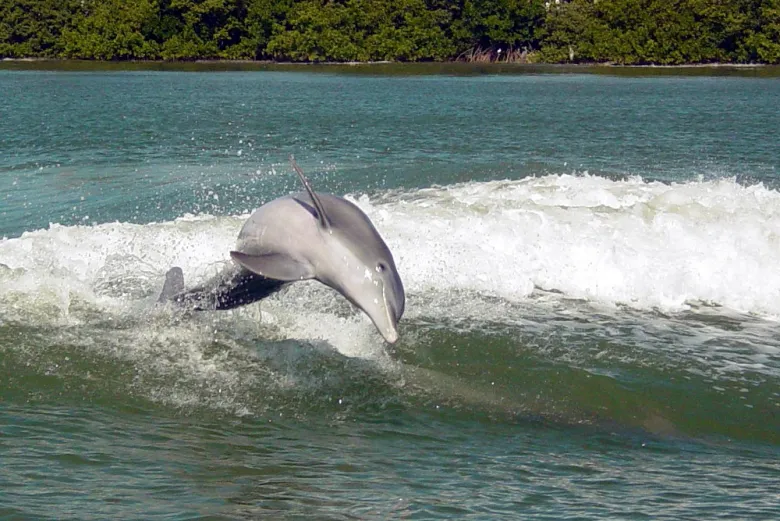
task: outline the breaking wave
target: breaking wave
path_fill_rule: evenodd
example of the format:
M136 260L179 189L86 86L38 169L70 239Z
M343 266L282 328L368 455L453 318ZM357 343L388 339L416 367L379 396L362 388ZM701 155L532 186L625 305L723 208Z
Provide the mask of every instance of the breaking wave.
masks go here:
M604 395L569 391L571 384L587 389L594 376L609 384L613 396L626 392L620 374L631 380L661 371L662 380L696 378L707 401L726 393L739 411L754 388L763 407L777 408L778 347L776 318L780 316L780 194L761 185L743 186L731 179L669 184L632 178L616 180L593 176L554 175L513 181L473 182L449 186L350 197L368 214L394 253L409 299L396 352L389 352L369 320L331 290L315 282L297 283L258 304L230 311L180 316L154 304L169 266L182 266L188 286L203 282L223 267L246 216L187 215L172 221L139 225L118 222L84 226L51 226L0 241L0 334L14 355L38 374L63 372L78 357L98 357L82 363L89 368L128 362L135 368L123 385L154 402L182 406L193 404L244 414L281 409L298 414L302 403L350 401L382 402L382 407L407 399L396 390L409 385L452 398L500 409L511 403L526 411L599 410ZM520 398L514 381L500 387L503 365L497 360L464 387L451 368L500 355L514 364L525 384ZM545 395L553 403L536 404L527 396ZM546 376L532 379L523 364ZM648 418L656 418L654 406L645 404ZM734 424L761 419L735 416ZM643 394L630 390L625 404ZM620 414L633 419L633 405Z

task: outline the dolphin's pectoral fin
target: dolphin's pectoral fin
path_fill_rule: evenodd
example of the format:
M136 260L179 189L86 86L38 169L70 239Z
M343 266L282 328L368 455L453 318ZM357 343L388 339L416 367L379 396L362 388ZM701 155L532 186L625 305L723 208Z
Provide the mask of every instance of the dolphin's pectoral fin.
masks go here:
M302 280L314 278L314 271L310 265L302 263L285 254L278 253L262 255L251 255L231 250L230 254L234 261L253 273L269 278L284 281L289 281Z
M170 300L178 294L184 291L184 278L182 269L178 267L172 267L166 274L165 282L163 288L157 302L165 302Z

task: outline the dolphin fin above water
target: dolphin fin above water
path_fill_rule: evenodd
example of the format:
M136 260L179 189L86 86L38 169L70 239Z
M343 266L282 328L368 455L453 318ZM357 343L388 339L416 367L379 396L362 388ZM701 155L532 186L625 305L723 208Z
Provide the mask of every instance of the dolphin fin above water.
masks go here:
M175 267L168 271L163 289L157 303L171 303L198 311L213 310L227 310L246 305L269 296L286 286L286 282L257 275L244 269L232 267L223 271L211 280L200 286L185 291L184 286L183 274L181 268Z
M163 288L159 296L158 301L160 303L168 301L174 298L178 294L183 292L185 288L184 283L183 270L179 267L172 267L166 274L165 281Z
M330 231L331 227L330 222L326 213L323 205L319 198L312 188L310 183L291 155L290 157L291 163L294 169L305 189L317 212L317 217L320 226L323 230Z

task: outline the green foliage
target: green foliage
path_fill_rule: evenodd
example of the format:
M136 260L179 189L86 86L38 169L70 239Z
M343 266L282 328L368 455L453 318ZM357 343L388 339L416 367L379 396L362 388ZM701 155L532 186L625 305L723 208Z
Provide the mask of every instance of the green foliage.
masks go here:
M280 29L287 19L288 13L294 4L294 0L247 0L245 4L246 10L246 15L243 21L245 36L234 46L230 48L236 57L251 59L260 59L268 57L266 49L273 34Z
M569 3L549 5L545 21L545 33L541 53L542 61L558 62L571 61L579 61L583 58L592 60L594 41L594 35L605 34L609 28L595 16L595 4L585 0L575 0Z
M161 43L161 56L165 59L233 58L240 57L240 49L232 50L245 35L244 22L247 13L244 4L241 0L161 0L159 15L161 22L157 33L168 34Z
M574 0L552 6L547 14L542 49L542 59L553 62L574 61L614 62L624 64L669 64L760 61L771 62L773 42L777 42L777 34L771 31L772 6L777 0Z
M494 47L503 48L514 47L539 48L540 33L544 25L546 13L544 0L464 0L462 4L462 10L456 22L456 33L460 35L461 52L465 48L485 48Z
M429 9L424 0L348 0L344 3L307 0L296 4L291 10L285 24L280 24L275 27L267 48L268 55L276 59L296 61L353 61L392 60L409 61L445 59L455 51L441 26L448 14L441 9Z
M757 18L753 30L748 33L742 48L749 61L776 64L780 64L780 0L770 0L761 4L757 12Z
M372 60L394 60L405 61L444 60L453 55L456 50L444 31L444 27L449 20L449 15L444 9L430 9L423 0L399 0L395 2L374 2L385 9L376 11L381 14L380 22L375 30L367 37L366 42Z
M79 12L80 0L0 0L0 57L13 57L17 58L34 56L45 57L54 57L59 53L61 31L70 26L74 17Z
M536 61L561 62L612 62L624 64L668 64L722 62L780 63L780 0L310 0L0 0L0 57L55 57L106 60L147 59L189 60L194 59L265 59L299 61L403 61L446 60L468 55L496 59L500 50L533 51Z
M90 0L84 2L73 27L64 29L61 38L61 55L70 58L98 59L102 60L140 58L157 58L159 55L157 42L147 40L144 30L148 20L156 13L158 8L156 0Z

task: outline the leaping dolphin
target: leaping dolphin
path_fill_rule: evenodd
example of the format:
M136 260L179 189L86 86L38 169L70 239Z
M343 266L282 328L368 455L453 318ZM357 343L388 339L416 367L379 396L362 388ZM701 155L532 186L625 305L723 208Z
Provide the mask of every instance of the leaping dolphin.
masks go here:
M289 283L300 280L315 279L334 289L367 314L387 343L395 343L398 338L397 325L405 308L405 291L391 252L365 213L354 204L341 197L315 192L303 172L291 157L291 162L306 191L276 199L260 207L248 219L239 233L236 250L229 253L235 263L215 279L201 287L184 292L183 274L179 268L172 268L169 272L159 301L170 301L199 309L229 309L254 302L270 295Z

